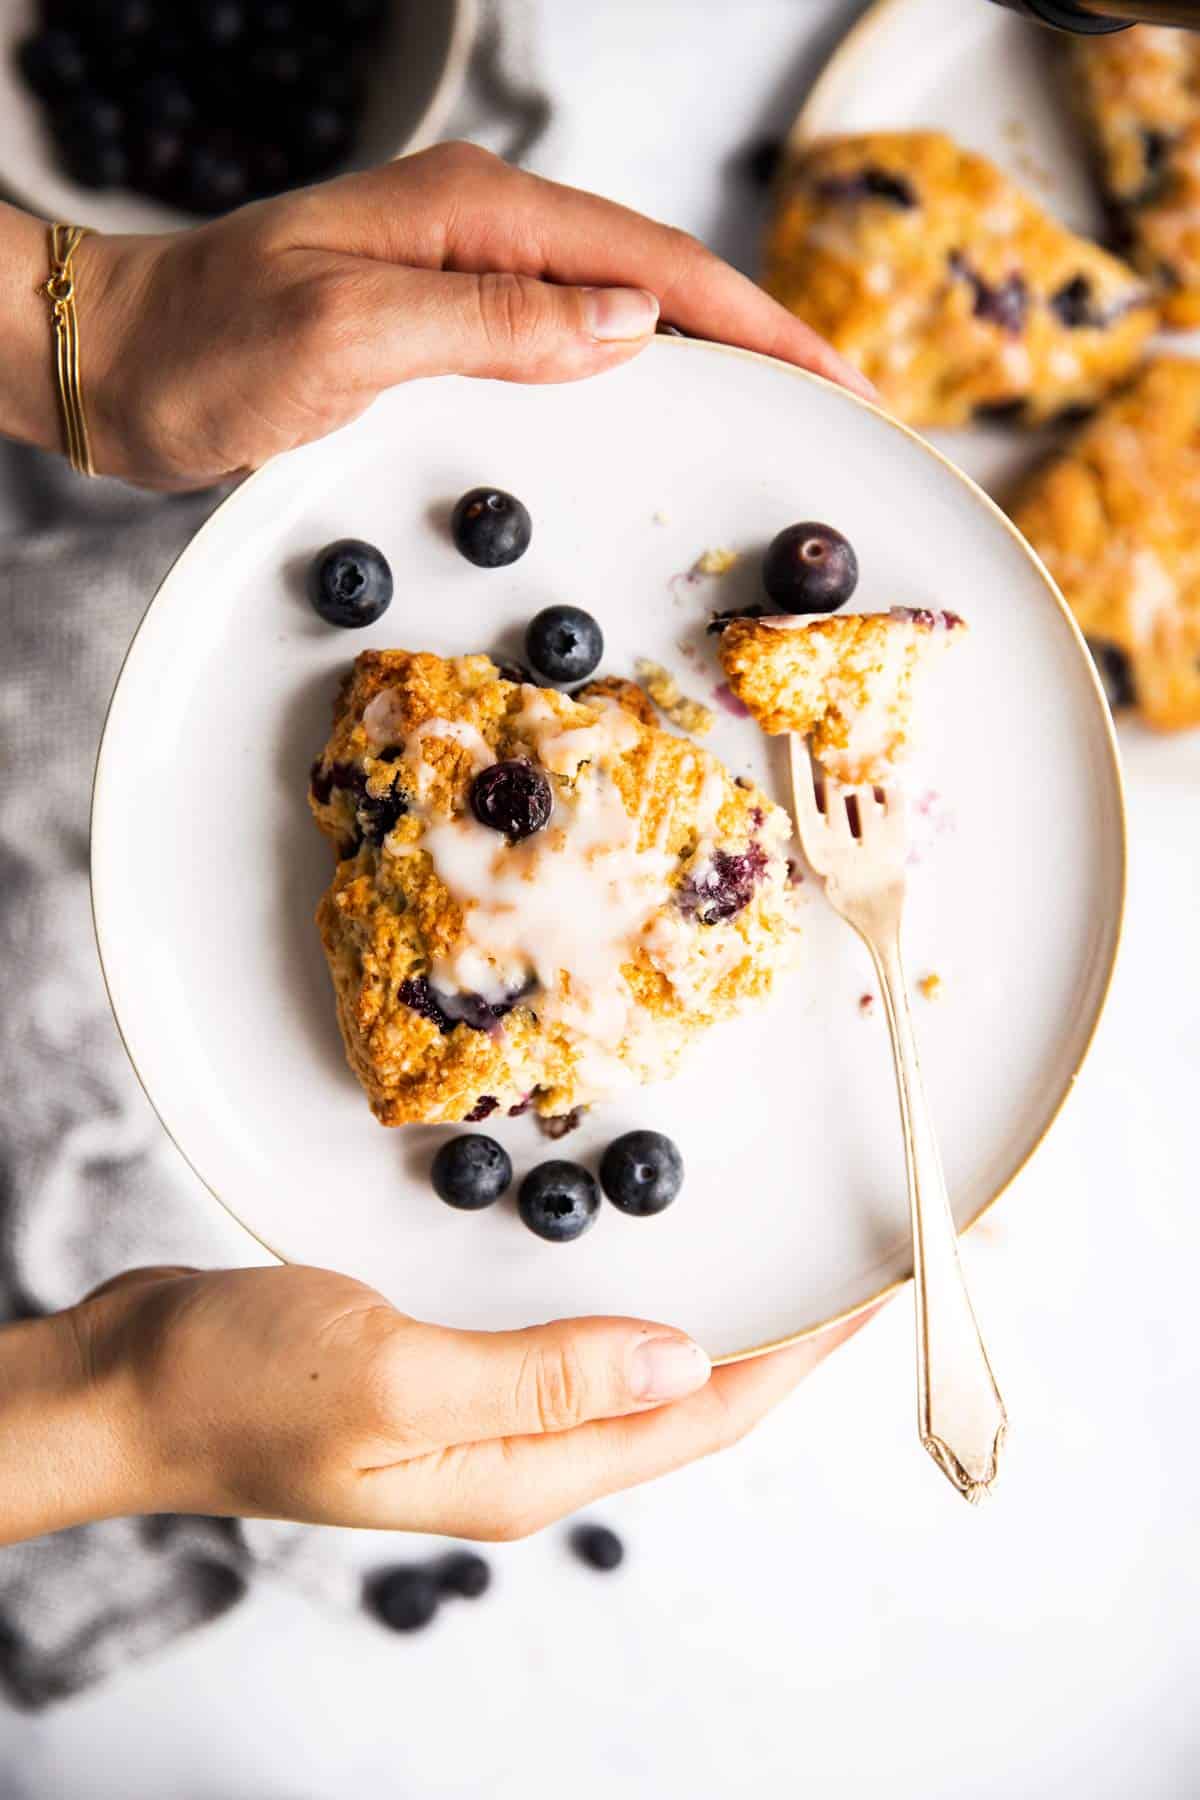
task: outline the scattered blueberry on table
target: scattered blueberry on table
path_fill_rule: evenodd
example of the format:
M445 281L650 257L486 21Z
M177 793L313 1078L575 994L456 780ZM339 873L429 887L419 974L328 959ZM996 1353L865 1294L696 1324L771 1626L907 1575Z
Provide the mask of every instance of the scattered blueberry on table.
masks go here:
M311 589L312 604L319 616L331 625L347 628L361 628L375 623L390 606L393 593L393 576L387 560L378 548L361 540L346 538L332 543L320 552L313 565Z
M625 1133L609 1144L602 1157L599 1172L601 1186L612 1203L631 1216L651 1216L664 1210L677 1197L683 1182L683 1163L679 1150L670 1138L656 1131L641 1129Z
M440 1592L444 1595L472 1599L481 1597L490 1587L492 1578L490 1566L482 1556L470 1551L456 1551L449 1554L436 1565L435 1572Z
M519 1216L529 1229L547 1242L562 1243L576 1239L594 1223L600 1207L599 1191L593 1177L581 1165L565 1160L550 1160L534 1167L521 1182L518 1199Z
M496 1140L483 1134L471 1133L451 1138L440 1147L433 1160L430 1177L435 1191L443 1201L459 1210L481 1210L497 1201L512 1183L512 1165L508 1154Z
M496 568L510 565L519 559L529 547L532 535L532 521L527 509L518 499L502 490L478 486L463 494L454 507L451 519L451 533L456 546L464 558L480 568Z
M569 605L552 605L537 613L527 628L525 646L527 658L535 671L544 679L560 684L581 682L594 672L603 655L604 639L599 623L587 612Z
M384 1570L370 1579L365 1590L364 1601L368 1609L390 1630L407 1632L418 1630L430 1624L436 1615L440 1602L439 1586L435 1575L425 1568L417 1565L400 1565Z
M772 541L763 559L762 578L766 594L781 612L800 614L833 612L850 600L858 583L857 555L848 540L832 527L815 521L805 521L785 528Z
M590 1567L601 1572L610 1572L620 1566L625 1557L625 1547L619 1536L607 1527L592 1523L583 1523L573 1528L570 1535L570 1546L578 1558Z
M15 63L26 85L44 104L46 121L65 171L79 184L99 188L126 185L157 200L197 213L210 214L315 179L345 161L354 148L362 109L367 59L385 21L388 0L346 0L319 9L297 0L208 0L203 4L158 0L41 0L35 30L18 45Z

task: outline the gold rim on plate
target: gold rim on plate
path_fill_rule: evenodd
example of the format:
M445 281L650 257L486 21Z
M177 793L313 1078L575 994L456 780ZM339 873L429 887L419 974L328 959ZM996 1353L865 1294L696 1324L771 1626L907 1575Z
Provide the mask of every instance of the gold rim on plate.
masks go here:
M1067 623L1102 722L1117 806L1118 901L1108 961L1080 1053L1042 1130L995 1190L959 1232L970 1230L992 1207L1030 1163L1060 1115L1086 1061L1107 1002L1123 932L1127 886L1127 819L1124 786L1115 731L1097 671L1072 613L1047 568L1001 508L974 481L918 433L851 391L841 390L846 401L871 414L945 469L1000 523L1032 565L1052 602ZM227 524L229 511L237 511L265 470L249 475L212 513L167 569L136 629L121 664L105 714L93 776L89 823L93 836L97 799L105 774L105 753L111 716L128 662L154 609L158 605L176 569L202 554L204 539L219 517ZM159 1108L122 1027L105 962L103 938L97 913L94 880L89 880L92 918L103 981L116 1027L135 1074L170 1141L204 1187L243 1231L281 1264L291 1260L254 1230L211 1184L181 1146ZM715 1367L737 1362L804 1342L881 1304L912 1280L909 1274L894 1279L854 1304L788 1334L713 1358ZM773 366L802 382L831 385L815 373L739 347L682 337L655 337L652 353L726 355ZM900 0L878 0L877 11L898 4Z

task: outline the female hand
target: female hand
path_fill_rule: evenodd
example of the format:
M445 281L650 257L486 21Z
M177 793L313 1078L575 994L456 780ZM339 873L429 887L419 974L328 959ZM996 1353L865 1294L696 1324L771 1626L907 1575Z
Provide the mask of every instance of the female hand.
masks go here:
M563 381L597 373L625 361L646 344L660 316L686 332L773 354L869 394L869 384L797 319L693 238L600 198L520 172L470 144L455 143L254 206L198 228L158 237L84 237L75 257L84 390L96 470L165 489L207 485L342 425L362 412L381 390L406 379L449 372L531 382ZM44 240L39 226L27 246L5 245L12 283L20 269L29 364L45 370L39 441L59 445L45 308L27 277L45 261Z
M862 1320L838 1326L811 1343L712 1371L702 1350L671 1328L627 1318L585 1318L492 1335L425 1325L395 1311L380 1294L352 1279L318 1269L290 1266L214 1273L151 1268L121 1276L66 1313L12 1331L56 1330L57 1362L44 1341L37 1362L40 1382L58 1366L58 1401L29 1400L28 1414L51 1418L52 1436L39 1457L22 1440L22 1407L3 1418L11 1449L0 1467L1 1535L19 1536L110 1513L185 1511L411 1529L479 1539L511 1539L530 1532L602 1495L644 1481L735 1442ZM3 1464L14 1472L6 1494Z

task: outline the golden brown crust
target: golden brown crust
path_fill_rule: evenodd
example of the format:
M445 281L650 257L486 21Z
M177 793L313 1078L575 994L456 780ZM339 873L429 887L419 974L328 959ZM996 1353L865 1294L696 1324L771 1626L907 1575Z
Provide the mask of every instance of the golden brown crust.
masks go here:
M893 614L841 614L822 618L733 619L721 635L720 655L730 688L767 734L794 733L809 738L816 757L831 774L848 783L883 781L910 747L915 677L932 649L960 633L963 624L956 615L898 609Z
M526 988L524 971L494 1014L479 995L432 987L430 978L472 945L470 903L456 899L443 865L424 843L434 828L483 832L466 823L472 779L492 761L523 760L543 766L555 794L552 821L528 845L549 859L565 847L572 810L599 784L617 795L631 854L652 853L661 861L662 905L611 975L637 1003L637 1028L612 1046L622 1080L644 1080L670 1073L688 1041L709 1025L768 993L795 953L795 924L784 853L790 823L758 788L738 785L711 754L647 721L632 684L599 683L582 699L505 680L485 656L455 659L395 651L363 653L340 692L331 738L313 770L309 804L340 860L317 914L349 1061L383 1124L452 1121L530 1105L555 1116L596 1098L597 1075L578 1034L556 1014L551 990ZM746 899L733 915L705 924L700 916L717 859L748 854L753 867ZM483 833L501 866L516 853L501 834Z
M1200 37L1195 32L1139 25L1127 31L1072 41L1069 54L1077 98L1094 142L1102 183L1130 243L1132 260L1158 291L1166 320L1184 327L1200 323Z
M1111 400L1060 455L1032 477L1013 509L1013 518L1061 586L1083 632L1097 647L1114 646L1128 662L1135 703L1146 723L1167 731L1200 724L1200 362L1165 357L1154 360L1127 391Z
M957 426L981 413L1004 412L1032 425L1077 406L1093 404L1130 372L1155 321L1143 283L1124 263L1062 227L988 161L937 132L881 132L819 141L807 149L786 173L767 246L765 284L770 291L873 379L887 408L915 425Z

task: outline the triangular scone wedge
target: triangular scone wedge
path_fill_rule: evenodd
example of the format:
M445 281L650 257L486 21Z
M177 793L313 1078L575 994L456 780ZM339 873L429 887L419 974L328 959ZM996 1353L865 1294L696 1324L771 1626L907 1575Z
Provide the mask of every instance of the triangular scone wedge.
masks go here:
M1200 726L1200 361L1163 356L1152 361L1127 391L1113 398L1058 455L1031 475L1011 512L1015 522L1058 581L1097 662L1112 705L1133 705L1146 723L1162 731Z
M1127 31L1072 41L1069 52L1079 105L1093 138L1105 193L1129 246L1129 256L1159 294L1165 318L1174 325L1193 326L1200 323L1200 34L1162 27L1139 26Z
M884 781L911 748L911 725L921 675L951 641L965 633L964 623L955 613L896 607L888 614L843 614L814 618L790 615L733 619L723 632L719 652L731 691L767 734L793 732L810 738L814 754L830 775L849 784Z
M765 286L871 378L888 409L917 426L959 426L978 416L1003 416L1031 425L1095 403L1130 372L1157 317L1144 283L1126 264L1063 227L989 162L939 132L870 133L819 141L803 152L784 177L767 248Z

